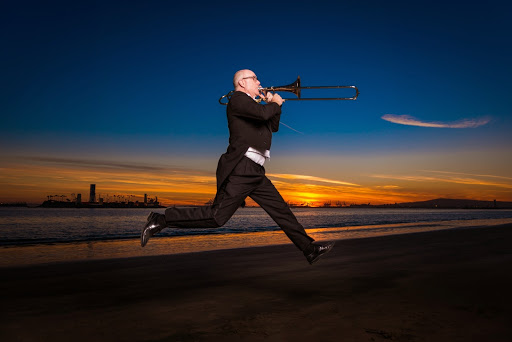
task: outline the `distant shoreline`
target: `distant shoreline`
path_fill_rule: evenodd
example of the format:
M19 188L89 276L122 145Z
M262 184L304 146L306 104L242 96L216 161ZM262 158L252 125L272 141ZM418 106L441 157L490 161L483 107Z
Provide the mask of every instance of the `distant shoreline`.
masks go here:
M334 205L328 202L321 206L302 205L290 204L290 208L315 208L324 209L369 208L386 209L384 208L401 209L419 209L423 208L428 209L512 209L512 202L495 200L491 201L460 199L455 199L439 198L434 200L374 205L370 203L364 204ZM183 205L177 204L166 206L156 203L150 203L150 204L139 202L119 203L115 202L95 203L82 202L82 203L60 201L48 200L39 205L30 205L25 202L0 203L0 207L24 207L33 208L37 207L46 208L139 208L143 209L166 208L171 206L184 207L201 207L206 205ZM247 206L250 208L259 206Z
M47 201L43 202L45 203L39 205L35 204L19 203L0 203L0 207L4 207L11 208L15 207L38 208L63 208L61 209L70 208L76 208L101 209L106 208L110 209L117 208L152 209L165 208L167 207L160 205L153 205L149 206L133 204L111 203L100 204L92 203L94 204L84 203L64 202L50 203L46 203Z

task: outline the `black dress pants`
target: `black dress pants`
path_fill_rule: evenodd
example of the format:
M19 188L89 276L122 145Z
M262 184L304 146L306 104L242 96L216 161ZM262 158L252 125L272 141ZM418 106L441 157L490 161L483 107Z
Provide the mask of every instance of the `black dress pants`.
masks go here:
M233 215L247 197L251 198L266 211L285 233L289 238L301 251L305 251L314 239L308 236L304 229L272 183L266 176L264 167L243 156L223 185L218 191L212 205L202 207L182 208L170 207L166 209L165 214L166 222L168 227L190 228L215 228L223 226Z

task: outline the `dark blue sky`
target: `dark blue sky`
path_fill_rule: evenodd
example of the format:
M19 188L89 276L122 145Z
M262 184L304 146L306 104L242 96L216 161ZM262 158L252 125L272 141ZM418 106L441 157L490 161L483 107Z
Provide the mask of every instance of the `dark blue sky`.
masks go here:
M289 102L284 104L282 121L305 134L299 134L282 126L273 149L274 155L299 156L307 161L310 156L379 155L402 153L420 154L473 149L510 152L512 123L511 114L512 7L508 1L469 2L449 1L281 1L275 2L193 1L183 2L157 1L26 1L5 1L0 5L1 49L0 129L3 154L132 159L141 161L180 158L217 158L227 147L225 108L217 103L219 97L232 89L232 75L240 68L250 68L257 74L263 86L289 84L300 74L303 85L357 85L361 93L357 101L315 102ZM479 120L485 124L471 128L437 128L395 123L382 119L387 113L402 120L405 114L420 123L455 124L463 120ZM488 173L507 173L508 163L505 168L494 165Z

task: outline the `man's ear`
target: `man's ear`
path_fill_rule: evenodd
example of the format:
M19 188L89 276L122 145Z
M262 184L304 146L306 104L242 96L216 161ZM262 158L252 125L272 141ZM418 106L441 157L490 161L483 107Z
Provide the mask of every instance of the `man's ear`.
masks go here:
M238 82L239 87L245 89L245 79L240 79Z

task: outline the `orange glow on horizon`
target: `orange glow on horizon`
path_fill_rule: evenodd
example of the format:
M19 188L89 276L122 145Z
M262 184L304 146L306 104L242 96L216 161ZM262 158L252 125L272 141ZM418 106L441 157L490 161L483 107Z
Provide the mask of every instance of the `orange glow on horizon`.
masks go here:
M50 196L66 196L69 200L72 194L82 193L82 201L88 201L90 184L96 184L97 197L109 199L124 197L141 202L146 194L152 198L156 197L164 205L202 205L215 196L216 188L215 172L173 168L165 166L146 169L137 165L131 166L104 163L100 167L92 164L87 166L87 161L53 162L38 161L30 163L17 160L0 168L0 202L24 202L40 204ZM512 201L512 178L489 175L475 175L452 172L424 171L424 174L406 175L378 174L370 175L355 182L308 175L286 174L267 174L285 200L295 205L322 206L332 204L389 204L427 200L441 197L467 199ZM248 205L255 205L254 201L248 200Z

